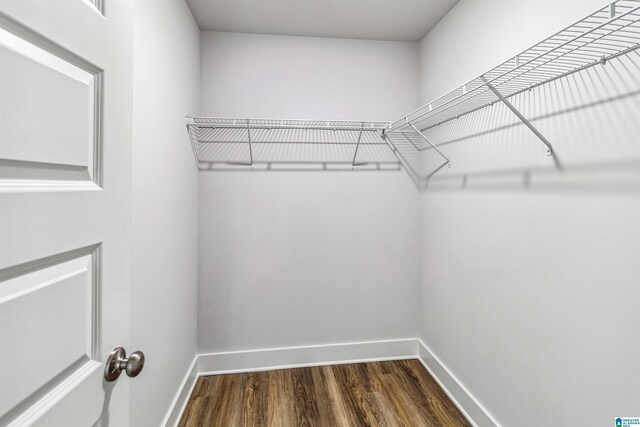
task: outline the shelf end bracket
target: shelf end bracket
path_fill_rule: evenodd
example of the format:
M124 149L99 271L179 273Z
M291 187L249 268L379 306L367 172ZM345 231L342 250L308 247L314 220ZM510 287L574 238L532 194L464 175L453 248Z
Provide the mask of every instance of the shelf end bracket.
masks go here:
M195 125L193 123L189 124L189 119L187 119L187 123L186 128L189 138L193 153L197 168L199 171L201 167L196 146L196 144L198 141L198 137L195 129Z
M247 119L247 135L249 148L250 164L250 169L253 170L253 155L252 150L251 131L250 121L251 120Z
M358 137L354 154L352 161L352 170L355 168L356 164L356 159L363 131L364 123L362 123L361 128L359 131Z
M555 165L558 170L562 169L561 163L556 155L554 150L551 144L538 130L532 123L528 120L489 82L485 76L481 76L482 80L485 84L499 99L503 103L543 142L547 148L547 152L549 156L552 156Z
M436 170L436 171L442 168L443 166L448 165L450 166L450 162L449 158L444 155L437 147L437 146L432 143L418 128L414 126L414 124L409 122L409 124L421 138L431 146L445 161L445 163L440 167Z

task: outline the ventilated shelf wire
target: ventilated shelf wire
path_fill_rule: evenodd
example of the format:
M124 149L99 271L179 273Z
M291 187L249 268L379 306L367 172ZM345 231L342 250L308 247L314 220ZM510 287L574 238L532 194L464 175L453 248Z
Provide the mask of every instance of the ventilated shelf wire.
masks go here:
M418 187L424 187L431 176L449 163L445 153L439 157L425 139L431 129L493 105L501 100L494 90L507 99L580 71L636 51L640 48L640 0L618 0L607 5L581 20L452 91L419 108L393 123L386 133L386 138L393 146L399 158ZM561 167L557 157L553 154L556 166ZM440 142L428 139L437 148Z
M398 170L400 166L399 162L391 147L382 137L383 131L389 127L389 122L293 120L216 118L197 118L187 117L187 126L199 169L204 170L236 169L249 166L259 169L262 164L266 170L278 167L318 170L349 169L373 169Z
M425 105L392 124L391 131L410 128L410 123L422 131L426 130L493 104L499 100L488 87L483 78L495 87L506 99L520 93L584 69L636 50L640 47L640 0L620 0L609 4L583 19L530 48L518 55L456 89Z

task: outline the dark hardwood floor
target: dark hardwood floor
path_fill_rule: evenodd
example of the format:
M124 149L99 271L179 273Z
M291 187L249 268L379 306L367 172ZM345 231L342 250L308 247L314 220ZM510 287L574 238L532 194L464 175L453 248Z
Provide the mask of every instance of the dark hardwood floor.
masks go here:
M207 426L320 426L324 427L345 426L471 426L418 360L403 360L288 369L261 372L208 376L199 378L180 423L180 427Z

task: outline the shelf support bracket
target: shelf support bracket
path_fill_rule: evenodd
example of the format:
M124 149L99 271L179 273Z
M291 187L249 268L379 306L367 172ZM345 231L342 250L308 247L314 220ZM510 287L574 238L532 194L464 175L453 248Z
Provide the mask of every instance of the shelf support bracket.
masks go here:
M364 124L362 124L358 137L354 154L352 162L352 171L356 165L356 159L363 131L363 128Z
M443 166L446 165L450 165L450 161L433 143L418 129L411 123L408 124L417 132L419 136L433 148L445 161L445 162L438 170Z
M449 158L444 155L421 131L411 123L408 124L417 132L420 137L432 147L445 161L434 170L428 174L425 178L425 182L428 182L432 176L446 166L450 166L450 162Z
M187 117L187 123L186 128L189 136L190 142L194 156L195 162L199 170L201 166L198 157L197 153L196 144L197 139L194 121L192 117Z
M485 84L505 105L544 143L547 148L547 154L553 158L555 165L558 170L562 169L561 163L559 161L550 142L538 131L536 127L521 114L499 91L487 80L485 76L481 76L482 80Z
M253 171L253 158L252 151L251 132L250 121L251 120L247 119L247 132L249 149L250 163L250 167Z
M381 137L383 139L399 161L402 168L403 167L411 179L419 190L423 190L426 184L423 179L418 176L410 166L408 162L403 155L395 146L389 139L389 134L383 129Z

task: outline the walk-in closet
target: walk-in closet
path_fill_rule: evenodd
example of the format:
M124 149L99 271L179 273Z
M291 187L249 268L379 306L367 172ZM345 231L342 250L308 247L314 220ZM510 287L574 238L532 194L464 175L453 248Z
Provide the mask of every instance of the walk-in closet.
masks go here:
M640 0L39 0L0 0L0 427L391 426L511 427L592 426L631 427L640 423Z

